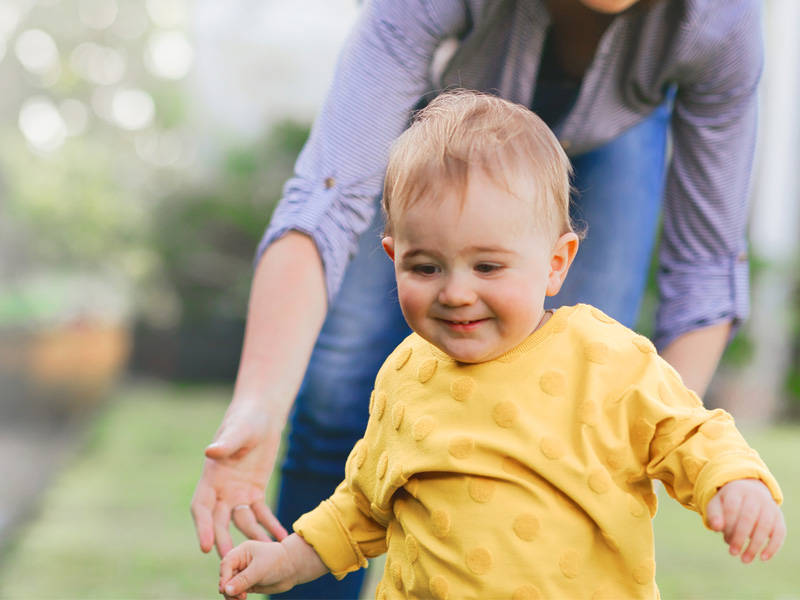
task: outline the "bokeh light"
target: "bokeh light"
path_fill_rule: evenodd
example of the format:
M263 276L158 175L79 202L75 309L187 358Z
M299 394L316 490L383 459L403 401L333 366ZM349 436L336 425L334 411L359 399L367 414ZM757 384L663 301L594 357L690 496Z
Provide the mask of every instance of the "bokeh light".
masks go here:
M0 38L8 38L16 29L19 24L21 16L20 9L17 4L8 0L0 0Z
M133 131L142 129L151 124L155 115L155 104L151 95L142 89L130 88L115 91L111 101L111 115L116 125L123 129Z
M21 107L18 121L20 130L30 145L36 150L44 152L52 152L63 146L67 133L67 128L59 110L50 99L42 96L35 96L25 101Z
M49 34L39 29L29 29L20 34L15 45L15 53L23 67L31 73L37 75L46 75L59 68L59 52L55 42Z
M118 8L116 0L81 0L79 7L79 17L84 24L91 28L99 30L105 29L112 25L117 16Z
M184 25L188 22L189 8L185 0L147 0L145 4L148 15L157 26L167 29Z
M88 81L100 85L112 85L119 82L125 74L126 66L126 61L123 55L115 49L90 42L85 42L75 47L70 56L70 63L73 69L79 76Z
M194 52L191 44L184 32L176 31L157 32L149 38L145 52L145 64L149 71L160 78L176 80L185 77L191 68L194 57Z

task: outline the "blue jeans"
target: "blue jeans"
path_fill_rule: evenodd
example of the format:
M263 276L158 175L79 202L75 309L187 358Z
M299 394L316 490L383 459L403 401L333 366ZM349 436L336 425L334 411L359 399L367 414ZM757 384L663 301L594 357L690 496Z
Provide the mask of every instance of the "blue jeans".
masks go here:
M288 452L283 466L277 516L286 527L330 495L343 478L346 457L367 426L368 401L378 369L388 355L410 331L400 310L396 294L393 265L380 246L380 215L362 238L358 253L348 269L340 294L331 308L316 345L292 415ZM547 300L550 308L582 302L592 304L630 327L635 323L644 291L659 220L665 168L665 155L670 107L665 104L646 120L603 147L573 159L578 193L572 217L589 228L560 294ZM330 574L274 598L358 598L363 578L363 569L337 582Z

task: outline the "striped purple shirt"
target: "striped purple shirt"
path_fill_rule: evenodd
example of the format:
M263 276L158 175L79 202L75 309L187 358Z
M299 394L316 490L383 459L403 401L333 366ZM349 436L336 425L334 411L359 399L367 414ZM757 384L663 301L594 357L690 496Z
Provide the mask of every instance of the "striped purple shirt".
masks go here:
M666 185L658 277L661 301L657 315L656 342L662 348L681 334L703 326L732 320L736 326L749 312L746 232L749 191L757 127L757 86L763 63L760 0L664 0L618 15L604 33L573 108L554 130L569 155L576 156L606 143L645 118L663 102L670 83L678 87L671 124L672 160ZM407 126L411 112L423 94L451 86L497 92L504 98L531 107L549 15L542 0L370 0L365 5L343 49L328 95L258 250L257 261L268 245L292 229L311 235L323 259L329 303L335 297L358 240L377 211L389 145ZM442 67L442 49L449 46L455 50Z

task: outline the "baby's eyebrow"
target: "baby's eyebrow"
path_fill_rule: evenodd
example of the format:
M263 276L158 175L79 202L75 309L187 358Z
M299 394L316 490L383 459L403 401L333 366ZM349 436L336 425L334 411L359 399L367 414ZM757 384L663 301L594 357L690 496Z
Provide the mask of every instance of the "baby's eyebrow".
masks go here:
M518 251L500 246L470 246L462 250L462 254L473 254L477 253L486 254L492 254L519 255ZM441 253L431 249L418 248L414 248L403 252L402 259L410 259L422 255L438 258L441 257Z

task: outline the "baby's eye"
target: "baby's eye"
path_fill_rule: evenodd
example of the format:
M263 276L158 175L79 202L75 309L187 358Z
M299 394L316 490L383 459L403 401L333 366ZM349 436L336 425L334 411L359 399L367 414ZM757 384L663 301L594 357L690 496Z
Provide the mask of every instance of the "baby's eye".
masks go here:
M420 264L412 267L412 271L417 274L424 275L433 275L437 273L438 269L435 265L431 264Z
M487 263L480 263L475 266L476 271L481 274L489 274L497 271L501 268L499 265Z

